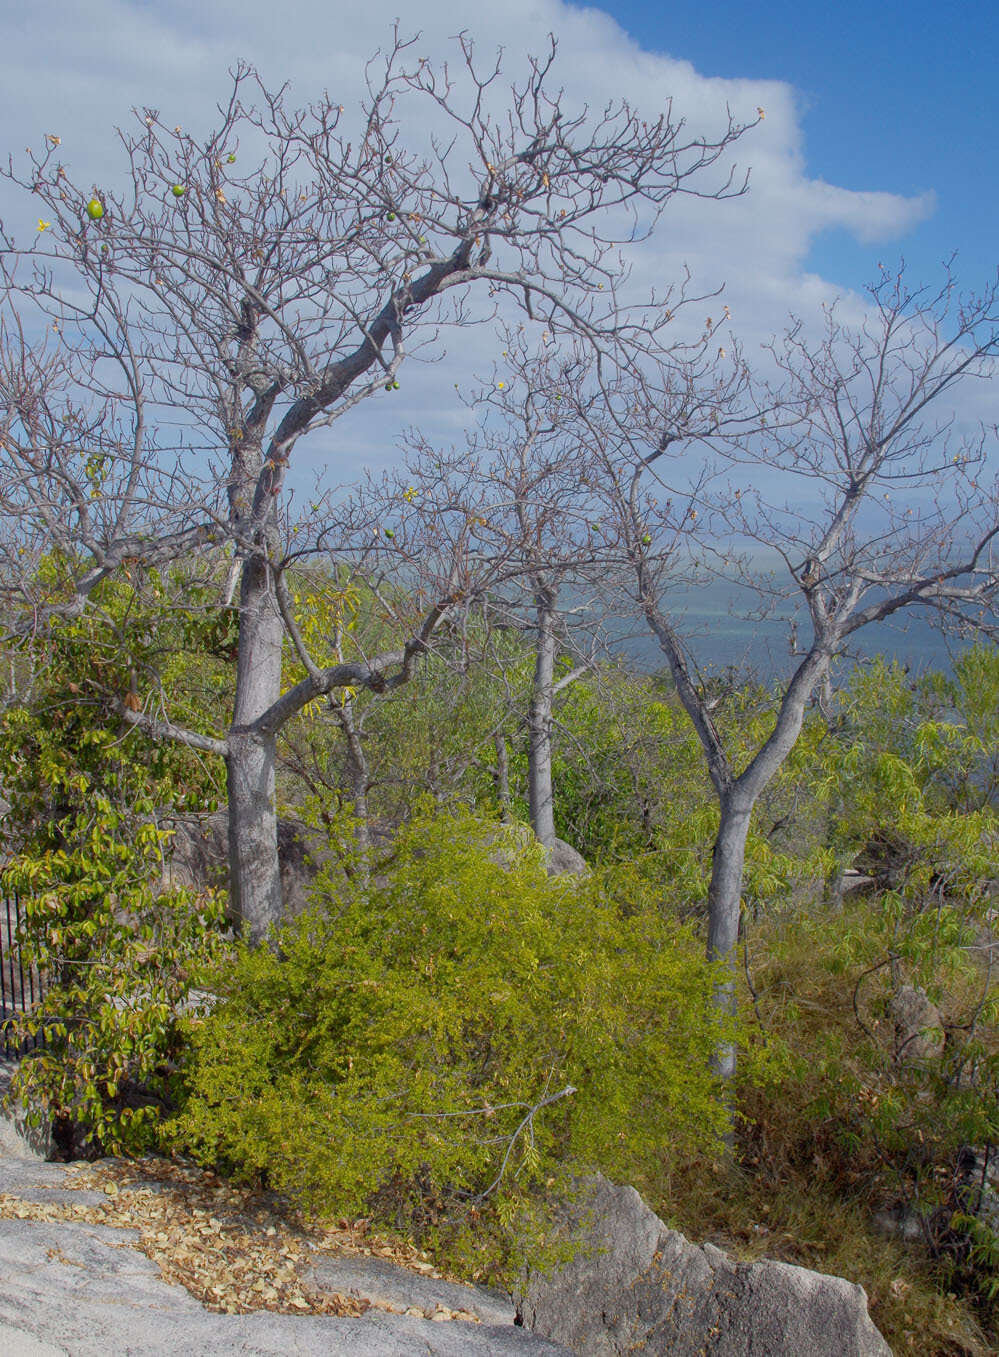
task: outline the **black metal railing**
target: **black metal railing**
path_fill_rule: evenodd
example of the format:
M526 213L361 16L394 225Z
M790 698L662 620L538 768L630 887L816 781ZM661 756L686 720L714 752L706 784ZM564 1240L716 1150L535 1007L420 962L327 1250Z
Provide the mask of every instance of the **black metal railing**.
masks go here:
M18 1014L28 1012L40 1001L44 988L43 981L36 968L25 961L19 939L20 927L23 922L23 906L17 895L0 898L0 1057L9 1059L18 1057L36 1045L39 1039L23 1041L16 1038L11 1030L11 1020Z

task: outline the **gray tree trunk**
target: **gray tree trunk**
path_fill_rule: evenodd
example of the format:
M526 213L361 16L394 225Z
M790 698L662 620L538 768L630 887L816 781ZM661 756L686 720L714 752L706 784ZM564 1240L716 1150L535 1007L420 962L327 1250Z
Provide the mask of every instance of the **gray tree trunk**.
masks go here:
M501 821L507 823L511 820L510 807L509 758L506 734L497 733L494 739L496 758L496 763L494 776Z
M530 823L539 842L546 847L551 847L555 840L553 805L551 734L553 717L555 652L554 615L550 600L539 602L536 635L536 659L528 723L529 739L528 762L528 792Z
M273 598L266 560L251 558L244 562L240 590L239 636L236 692L232 726L228 736L227 781L229 816L230 903L245 936L254 942L262 941L271 925L283 916L275 799L276 738L255 728L255 724L281 693L282 623Z
M369 770L361 736L354 719L353 700L348 694L344 697L340 715L340 723L346 742L346 773L353 805L353 812L357 823L356 840L366 873L368 855L370 847L370 824L367 792L369 788Z
M713 849L712 870L708 901L709 905L708 960L722 963L722 970L714 983L713 1003L725 1015L734 1017L737 1009L735 985L736 949L738 944L745 851L753 804L731 795L722 799L720 826ZM721 1040L717 1046L713 1062L717 1075L727 1082L734 1078L736 1066L736 1047L730 1040Z

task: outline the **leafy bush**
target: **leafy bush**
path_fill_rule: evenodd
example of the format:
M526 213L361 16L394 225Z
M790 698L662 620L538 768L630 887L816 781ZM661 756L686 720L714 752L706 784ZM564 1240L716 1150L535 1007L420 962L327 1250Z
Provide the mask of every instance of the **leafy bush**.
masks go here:
M765 1223L764 1245L790 1260L861 1281L871 1296L876 1321L899 1353L985 1352L988 1346L936 1344L947 1324L981 1325L994 1333L999 1319L996 1239L982 1221L970 1227L965 1214L974 1196L965 1165L968 1148L995 1145L999 1137L999 996L975 943L984 910L960 900L923 910L895 892L849 900L843 909L759 925L752 936L754 1003L766 1028L793 1052L775 1090L743 1089L742 1171L729 1214L719 1211L713 1224L739 1237L733 1222L750 1202L751 1220ZM940 1015L927 1040L916 1045L892 1001L906 985L922 991ZM898 1210L922 1226L917 1249L875 1236L872 1223L876 1214ZM921 1307L931 1329L920 1330L913 1317ZM689 1203L679 1214L689 1223Z
M695 1150L710 1151L726 1125L709 1062L722 1022L710 1004L711 972L694 935L637 897L615 898L599 878L548 879L539 852L525 848L515 832L468 817L425 814L399 833L390 867L364 888L360 876L326 875L312 909L276 933L276 949L242 947L236 964L212 982L221 999L210 1015L188 1022L193 1051L188 1102L172 1127L176 1145L247 1177L260 1176L318 1215L363 1211L418 1229L492 1202L502 1220L536 1186L579 1168L596 1167L638 1185Z
M221 950L224 902L214 896L161 887L166 834L157 819L167 806L209 804L218 790L209 772L190 751L170 744L154 745L123 724L117 707L154 647L166 647L170 628L180 666L185 621L142 609L132 588L107 582L96 592L101 612L53 623L47 636L9 654L10 667L27 675L20 693L0 718L0 762L9 809L3 819L1 890L22 897L24 958L43 973L47 985L41 1004L15 1021L14 1039L44 1036L43 1044L17 1069L13 1092L27 1104L31 1118L54 1117L58 1129L94 1151L141 1151L156 1144L162 1112L172 1104L182 1058L177 1017L205 964ZM122 645L123 627L133 636L131 648Z
M973 904L997 869L996 815L999 723L999 650L979 646L955 660L953 676L929 675L913 682L901 666L879 661L856 671L841 698L838 719L820 749L810 776L828 805L828 842L834 858L843 866L858 864L913 905L921 901L963 898Z
M131 847L116 841L101 817L88 831L86 851L96 854L85 866L81 850L30 862L23 859L4 870L4 886L22 891L35 887L39 893L27 897L23 944L25 959L48 977L42 999L28 1014L15 1016L10 1025L16 1041L43 1037L42 1044L18 1064L11 1092L27 1106L32 1123L51 1118L68 1152L139 1153L158 1146L162 1115L176 1104L183 1054L178 1021L206 963L222 949L223 901L180 889L161 894L154 890L149 876L159 857L159 833L148 824Z

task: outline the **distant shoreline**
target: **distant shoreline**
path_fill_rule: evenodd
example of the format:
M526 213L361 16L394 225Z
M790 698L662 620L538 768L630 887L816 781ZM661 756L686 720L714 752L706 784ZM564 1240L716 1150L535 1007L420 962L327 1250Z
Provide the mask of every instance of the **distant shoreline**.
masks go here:
M790 651L790 626L787 619L756 620L729 613L726 599L723 607L709 598L707 607L677 609L676 617L681 635L689 640L689 650L700 669L721 672L731 668L766 682L790 675L807 648L810 628L799 623L797 659ZM973 644L972 640L943 635L925 616L903 613L898 621L871 625L850 637L847 653L836 664L840 670L880 655L905 665L914 673L952 672L953 658ZM666 668L666 660L651 633L641 634L637 620L631 634L618 640L613 648L644 672L654 672Z

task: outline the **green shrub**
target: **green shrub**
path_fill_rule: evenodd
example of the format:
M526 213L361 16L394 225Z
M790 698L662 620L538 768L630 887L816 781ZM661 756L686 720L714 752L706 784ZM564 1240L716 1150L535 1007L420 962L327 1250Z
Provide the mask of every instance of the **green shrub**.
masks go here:
M996 1239L983 1223L970 1227L964 1215L970 1199L962 1166L965 1148L996 1145L999 1135L999 995L974 944L984 908L959 900L922 909L893 891L849 900L842 909L759 924L751 938L754 1002L766 1028L794 1053L775 1089L743 1089L742 1171L726 1209L716 1211L712 1226L739 1238L738 1219L767 1223L766 1244L782 1257L862 1282L871 1297L875 1319L896 1351L917 1353L984 1352L993 1348L937 1345L945 1322L983 1328L995 1335L999 1321ZM940 1046L913 1049L896 1023L893 999L906 984L922 989L940 1014ZM877 1214L896 1208L914 1213L924 1227L918 1247L878 1238L871 1223ZM689 1225L693 1205L704 1219L701 1202L689 1202L676 1214ZM934 1305L940 1312L924 1332L912 1318L917 1309L927 1325Z
M193 1050L188 1103L172 1127L176 1142L202 1160L220 1162L243 1177L261 1176L319 1216L364 1211L416 1228L490 1205L503 1220L532 1189L576 1169L595 1167L639 1185L688 1153L713 1149L726 1123L709 1064L720 1024L710 1005L711 973L696 936L638 898L613 899L599 878L548 879L538 852L524 849L516 833L463 816L423 816L399 833L391 867L366 887L331 873L322 883L314 908L276 933L277 950L242 947L235 965L213 981L221 999L210 1015L189 1023Z
M157 647L176 646L172 663L182 671L188 620L141 606L130 584L107 581L94 592L100 611L51 623L47 633L12 649L5 657L22 693L0 716L0 765L9 808L2 821L0 890L21 896L25 961L42 971L47 986L41 1004L14 1022L14 1040L44 1035L44 1043L16 1071L13 1093L24 1101L33 1120L52 1117L80 1149L138 1152L156 1146L162 1112L171 1106L182 1057L176 1017L205 964L220 953L225 902L213 895L160 889L167 834L157 823L165 808L211 804L218 786L197 755L178 745L153 743L123 723L117 704ZM182 719L198 697L195 683L181 704ZM129 629L136 631L130 649L122 641ZM47 561L43 570L57 573L59 561Z
M158 840L151 826L135 849L111 848L85 873L74 871L73 860L46 866L67 868L61 880L47 872L46 889L24 901L23 957L48 977L41 1001L27 1014L14 1016L9 1030L15 1041L44 1037L41 1045L18 1063L11 1092L26 1106L32 1124L51 1119L66 1138L62 1148L73 1153L141 1153L158 1147L163 1113L174 1110L184 1056L178 1021L204 966L222 950L223 900L181 889L158 895L146 875ZM21 862L5 870L4 882L23 890L32 881L36 864Z

